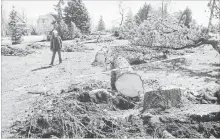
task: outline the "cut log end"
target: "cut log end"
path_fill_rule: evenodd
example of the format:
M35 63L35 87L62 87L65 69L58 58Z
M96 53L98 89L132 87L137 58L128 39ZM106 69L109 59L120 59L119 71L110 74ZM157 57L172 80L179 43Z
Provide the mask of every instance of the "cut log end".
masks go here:
M138 74L135 74L133 70L130 66L129 62L123 57L120 55L118 55L113 58L113 61L111 65L111 69L117 69L116 71L112 71L111 76L111 85L113 90L117 90L117 91L125 96L130 97L137 97L143 94L144 91L143 82Z
M129 97L136 97L142 94L143 94L144 90L143 86L143 82L138 74L132 73L125 73L123 74L119 77L115 83L116 90L122 94Z

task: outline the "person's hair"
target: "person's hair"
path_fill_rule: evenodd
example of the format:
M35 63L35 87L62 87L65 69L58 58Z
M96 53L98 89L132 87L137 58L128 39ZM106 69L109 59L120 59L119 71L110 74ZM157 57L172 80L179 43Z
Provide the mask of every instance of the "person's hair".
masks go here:
M52 35L53 37L56 33L57 34L59 33L55 30L53 30Z

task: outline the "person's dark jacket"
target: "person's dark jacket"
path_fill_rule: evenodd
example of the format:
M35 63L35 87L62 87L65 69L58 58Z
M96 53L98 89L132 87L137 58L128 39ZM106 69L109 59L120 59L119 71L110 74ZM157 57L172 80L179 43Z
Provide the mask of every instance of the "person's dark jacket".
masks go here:
M60 36L56 36L58 37L52 37L50 43L50 50L52 51L56 51L61 49L62 47L62 40Z

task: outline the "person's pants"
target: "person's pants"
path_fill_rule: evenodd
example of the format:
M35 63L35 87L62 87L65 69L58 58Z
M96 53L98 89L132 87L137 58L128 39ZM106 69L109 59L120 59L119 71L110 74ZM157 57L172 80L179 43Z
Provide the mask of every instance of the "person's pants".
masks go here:
M53 50L53 53L51 63L52 65L54 63L54 59L55 59L56 52L58 52L59 59L59 63L62 63L61 52L61 50Z

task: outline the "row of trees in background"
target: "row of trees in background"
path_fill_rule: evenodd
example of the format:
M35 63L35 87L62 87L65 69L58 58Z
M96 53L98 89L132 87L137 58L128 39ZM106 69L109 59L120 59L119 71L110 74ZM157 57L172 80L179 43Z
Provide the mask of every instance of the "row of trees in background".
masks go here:
M72 39L76 38L81 36L81 33L85 34L90 33L90 20L88 12L81 0L72 0L67 2L67 7L66 5L63 9L64 3L65 5L64 0L59 0L58 4L54 6L57 13L52 15L56 21L52 23L54 25L54 29L56 29L59 33L63 40ZM10 17L8 25L12 42L12 44L17 44L21 42L21 38L23 34L23 28L18 25L18 14L14 7L10 13ZM31 34L36 36L36 31L35 27L31 26L32 30ZM5 28L5 25L1 27Z
M184 11L180 11L173 14L170 14L167 10L169 6L169 1L163 0L160 9L156 10L149 4L144 4L139 10L137 14L133 16L133 15L130 9L125 17L126 8L124 8L122 2L120 2L119 7L119 11L121 18L119 25L120 27L115 29L118 36L119 34L121 38L129 39L133 44L147 45L151 46L161 44L166 46L175 45L173 44L180 46L180 44L192 44L195 39L200 37L204 32L215 31L220 29L219 25L217 26L212 26L211 22L213 18L219 18L220 12L219 0L209 0L208 6L211 12L210 13L209 24L208 28L204 28L196 24L192 17L192 11L187 7ZM53 24L54 24L54 28L58 31L63 40L69 39L73 39L77 37L80 37L82 33L86 34L90 33L91 27L90 19L89 14L85 6L81 0L69 0L64 8L65 0L59 0L58 4L54 6L57 12L54 16L56 20ZM17 21L16 15L17 13L13 8L10 14L10 21L9 25L12 37L13 44L19 43L21 38L20 34L22 31L16 23ZM105 24L102 16L101 16L97 26L97 31L105 31Z
M73 39L82 35L80 34L87 34L91 32L91 26L89 14L85 6L82 2L81 0L71 0L67 2L67 7L66 5L63 9L62 6L64 5L64 1L63 0L59 0L58 4L56 6L55 4L55 9L57 12L56 16L55 14L54 16L56 20L56 22L54 22L55 29L58 30L59 33L62 38L62 39L66 40L67 39ZM100 16L100 19L97 26L96 30L99 31L105 31L105 24L102 16Z

